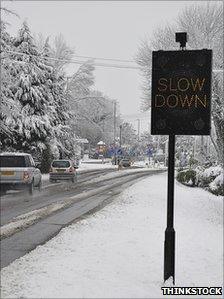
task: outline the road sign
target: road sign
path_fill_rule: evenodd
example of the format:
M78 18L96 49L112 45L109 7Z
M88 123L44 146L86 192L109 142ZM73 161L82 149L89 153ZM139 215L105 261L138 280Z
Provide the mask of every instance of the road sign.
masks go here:
M152 119L151 132L154 135L209 135L210 131L211 89L211 72L212 50L202 50L172 51L154 51L152 59L152 100L151 121Z
M152 157L152 149L149 147L147 151L147 153L148 157Z
M117 155L122 155L123 153L123 152L121 148L118 148L117 151Z

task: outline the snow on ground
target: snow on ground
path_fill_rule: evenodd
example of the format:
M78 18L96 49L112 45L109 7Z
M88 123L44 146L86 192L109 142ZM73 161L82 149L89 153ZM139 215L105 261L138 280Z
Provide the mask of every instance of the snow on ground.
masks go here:
M113 202L102 210L87 218L62 230L57 236L42 246L38 246L35 250L14 262L2 270L1 282L3 298L14 297L41 298L165 298L160 289L163 285L163 250L164 232L166 224L166 174L160 174L146 178L127 189ZM190 286L194 287L211 286L222 286L223 278L222 268L223 264L223 203L221 197L217 197L199 188L190 188L177 183L175 187L175 218L176 240L176 286Z
M111 159L105 159L103 164L102 160L92 159L87 159L85 160L81 160L80 162L78 171L81 171L87 169L91 170L100 169L117 168L117 166L112 164L111 161Z
M90 183L95 183L100 182L105 180L114 179L118 177L122 177L126 175L139 173L144 172L144 173L152 171L159 170L159 168L155 169L156 168L138 168L140 169L132 168L124 168L120 170L119 171L106 174L104 174L95 178L88 180L89 181L83 184L86 185L84 184L88 185ZM162 169L161 167L160 170Z
M77 173L81 173L86 171L87 170L111 169L117 169L118 166L114 165L109 161L111 160L104 162L103 164L101 160L91 159L87 159L89 160L81 160L79 166L78 170L77 168ZM42 174L42 180L45 181L49 180L49 174Z
M54 203L45 207L17 216L12 219L12 221L2 226L1 227L0 234L1 238L12 235L14 233L32 224L37 221L37 220L47 216L63 208L66 204L67 203Z
M118 169L118 166L116 165L112 165L111 160L109 159L107 159L105 163L101 163L103 162L101 160L91 159L87 159L89 160L80 161L79 167L77 170L77 174L82 173L88 170L94 171L92 170L97 170L102 169L100 170L107 169ZM135 162L134 165L139 167L146 168L154 169L154 167L152 166L148 167L144 161L139 161L141 162ZM49 174L42 174L42 180L45 181L49 180ZM122 169L123 171L126 170L126 171L131 170L136 171L136 169L126 168L128 169ZM159 166L156 168L160 168L163 166L159 167Z

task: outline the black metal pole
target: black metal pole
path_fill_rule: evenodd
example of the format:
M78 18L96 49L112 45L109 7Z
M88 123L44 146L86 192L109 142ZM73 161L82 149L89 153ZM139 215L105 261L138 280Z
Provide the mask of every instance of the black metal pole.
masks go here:
M121 141L122 137L122 125L118 126L120 127L120 136L119 141L120 147L121 149L122 139Z
M175 284L175 231L173 226L174 218L174 179L175 157L175 135L169 135L169 144L168 167L168 183L167 206L167 226L165 231L164 254L164 281L165 281L171 277L173 278L173 284Z

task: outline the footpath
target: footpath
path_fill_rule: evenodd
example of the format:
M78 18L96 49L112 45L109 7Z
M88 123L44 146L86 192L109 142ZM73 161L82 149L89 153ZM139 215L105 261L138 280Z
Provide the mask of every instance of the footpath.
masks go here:
M119 195L115 201L96 213L64 229L53 239L2 269L1 274L2 298L126 298L166 298L162 293L163 281L163 252L164 232L166 225L166 210L167 174L156 174L134 184ZM199 188L190 188L175 182L175 215L176 245L176 287L221 287L223 283L223 199L213 195ZM199 298L199 296L178 296L177 298ZM222 298L222 296L212 296L212 298ZM167 296L168 299L176 296Z

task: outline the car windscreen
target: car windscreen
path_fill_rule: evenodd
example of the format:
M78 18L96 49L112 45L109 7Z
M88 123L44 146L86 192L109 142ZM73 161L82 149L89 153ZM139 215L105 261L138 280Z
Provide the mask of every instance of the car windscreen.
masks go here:
M13 167L11 168L18 167L26 167L25 158L24 156L10 156L6 155L8 156L0 156L0 167Z
M70 163L71 162L62 160L60 161L53 161L52 166L52 167L59 168L66 168L70 167Z

